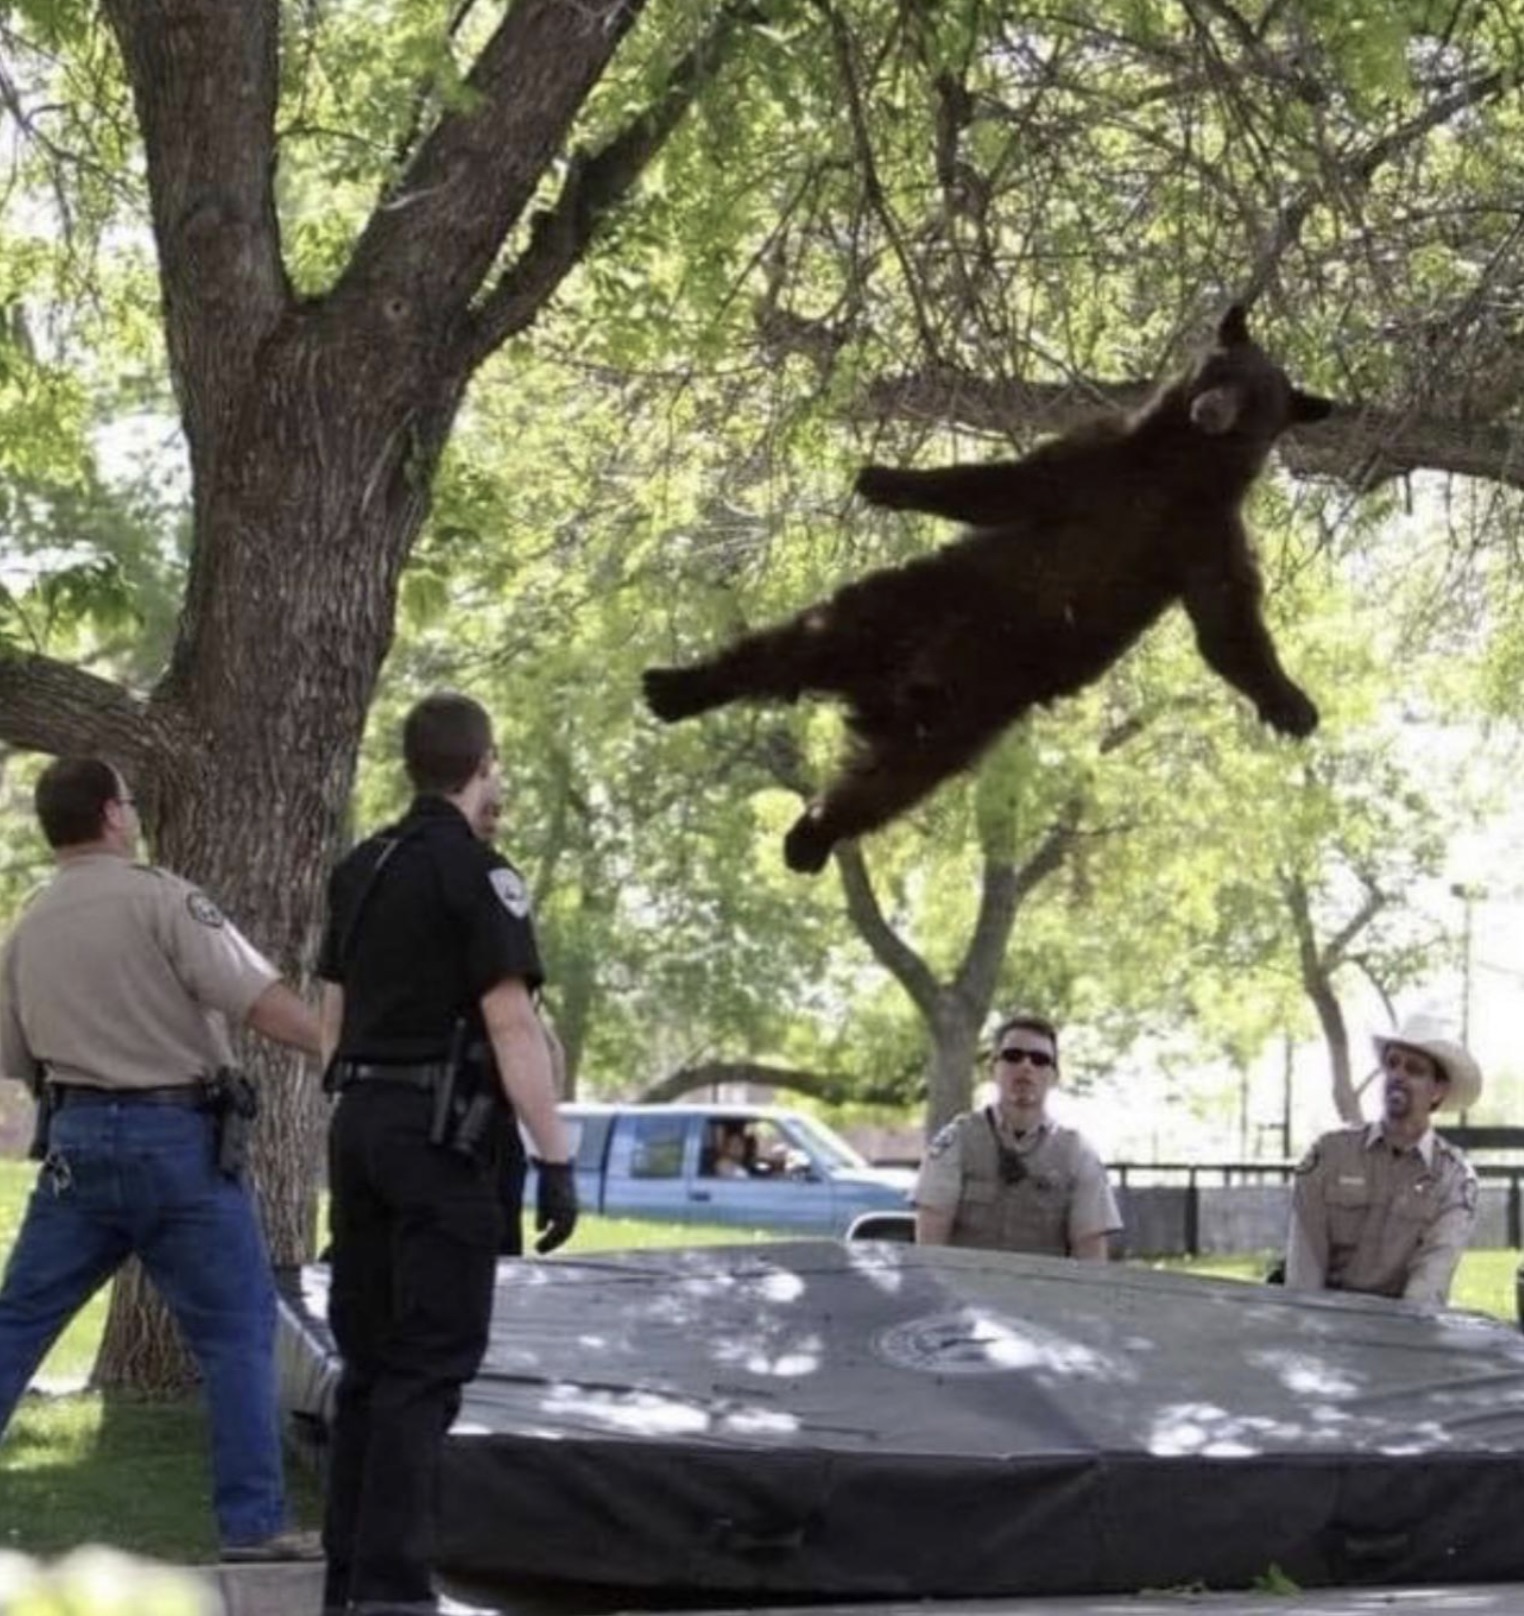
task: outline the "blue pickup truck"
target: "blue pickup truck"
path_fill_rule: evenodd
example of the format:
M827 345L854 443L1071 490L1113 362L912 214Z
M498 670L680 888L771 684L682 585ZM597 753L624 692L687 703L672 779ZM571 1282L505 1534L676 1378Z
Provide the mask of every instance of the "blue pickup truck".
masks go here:
M914 1174L905 1169L875 1168L822 1122L801 1112L776 1107L706 1104L572 1104L561 1107L574 1139L579 1195L583 1209L613 1217L731 1225L804 1234L842 1236L863 1213L906 1209ZM525 1203L532 1207L534 1190L531 1174Z

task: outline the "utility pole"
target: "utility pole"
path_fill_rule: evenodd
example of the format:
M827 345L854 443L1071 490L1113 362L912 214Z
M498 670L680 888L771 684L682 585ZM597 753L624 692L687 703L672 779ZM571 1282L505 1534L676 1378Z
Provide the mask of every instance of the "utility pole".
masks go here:
M1487 897L1487 889L1479 883L1458 883L1451 885L1451 894L1461 901L1463 909L1462 952L1462 983L1460 1013L1460 1043L1469 1050L1471 1013L1473 934L1473 906ZM1460 1120L1462 1127L1467 1123L1467 1112L1461 1111Z
M1284 1067L1282 1098L1282 1117L1280 1127L1282 1138L1282 1159L1290 1160L1292 1155L1292 1136L1294 1049L1291 1034L1285 1033L1283 1045Z

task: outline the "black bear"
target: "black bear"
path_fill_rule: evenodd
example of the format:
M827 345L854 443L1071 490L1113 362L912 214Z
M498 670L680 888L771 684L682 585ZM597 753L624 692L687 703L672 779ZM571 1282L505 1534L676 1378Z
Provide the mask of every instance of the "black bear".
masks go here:
M785 862L798 872L821 870L836 842L880 827L977 759L1002 730L1034 706L1077 691L1101 675L1174 601L1184 603L1206 662L1253 701L1262 720L1285 734L1305 737L1319 721L1316 706L1282 669L1262 615L1260 578L1239 506L1276 440L1288 427L1325 418L1333 405L1298 389L1250 336L1244 309L1235 304L1220 321L1215 344L1131 416L1079 426L1016 461L919 471L868 466L857 475L857 492L875 505L928 512L964 523L969 530L936 553L866 575L787 621L751 634L692 666L647 669L642 680L649 708L664 721L678 720L741 699L795 700L806 692L841 697L855 742L843 771L793 825L785 840Z

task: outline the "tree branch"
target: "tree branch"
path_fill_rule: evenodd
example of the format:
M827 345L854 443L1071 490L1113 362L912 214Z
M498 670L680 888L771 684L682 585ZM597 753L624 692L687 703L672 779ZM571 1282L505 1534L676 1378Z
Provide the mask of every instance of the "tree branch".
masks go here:
M1016 916L1032 892L1063 865L1078 838L1085 802L1078 792L1066 802L1057 820L1049 827L1034 853L1019 865L987 863L980 910L967 950L954 978L955 990L973 1002L987 1003L993 994L994 984Z
M1524 429L1510 422L1479 423L1461 418L1341 404L1324 422L1288 431L1277 444L1283 464L1294 478L1325 478L1364 493L1396 477L1427 471L1472 477L1524 489ZM1023 444L1039 433L1064 431L1096 416L1098 399L1122 412L1137 408L1151 395L1152 386L1139 382L1085 385L1027 383L1019 380L987 381L947 366L936 366L871 383L857 411L858 417L878 424L894 419L923 423L953 423Z
M1247 305L1252 305L1266 289L1284 255L1298 238L1308 215L1332 187L1366 188L1383 165L1464 110L1496 97L1507 87L1519 83L1519 75L1493 72L1473 80L1427 107L1411 120L1376 140L1354 158L1334 165L1317 186L1306 188L1281 209L1268 242L1260 252L1238 296Z
M1358 1095L1352 1080L1348 1031L1341 1004L1318 948L1306 886L1299 876L1282 872L1279 877L1282 895L1291 918L1296 941L1301 985L1313 1004L1329 1052L1332 1095L1337 1112L1345 1123L1358 1123L1361 1117Z
M939 347L921 295L920 282L903 236L889 206L876 162L863 90L855 66L852 36L834 0L815 0L826 16L845 96L846 108L867 205L878 220L902 271L904 289L911 304L919 336L926 351L934 353Z
M1357 912L1327 943L1320 953L1324 969L1330 972L1344 963L1347 950L1355 939L1387 904L1387 896L1372 886Z
M467 75L458 104L445 113L421 146L398 187L371 215L335 297L359 296L380 305L394 322L406 320L431 331L455 329L478 293L506 237L565 144L571 125L645 5L645 0L518 0L508 11Z
M572 157L556 204L535 216L529 244L478 309L470 343L470 363L473 367L508 339L530 325L566 275L580 262L603 223L626 197L705 87L717 77L737 37L740 21L755 11L755 0L735 0L721 8L708 29L673 69L663 90L654 103L595 153L579 152Z
M671 1101L697 1089L713 1085L747 1083L792 1091L830 1102L840 1102L850 1097L851 1085L848 1079L839 1075L792 1068L773 1067L764 1063L744 1061L712 1061L683 1067L669 1074L635 1098L638 1104L657 1104Z
M0 741L16 748L59 755L72 753L102 755L125 766L137 763L149 749L154 740L147 705L117 685L50 658L30 655L0 655Z
M854 841L836 844L834 857L843 887L849 918L874 957L898 982L929 1023L933 1019L940 989L927 963L892 930L878 903L859 844Z
M1082 792L1072 794L1034 854L1018 868L1011 859L986 857L979 913L966 951L953 980L953 990L974 1004L987 1004L993 996L995 983L1017 914L1033 890L1065 863L1078 839L1086 802ZM1115 723L1102 737L1097 750L1102 757L1115 752L1142 733L1153 720L1149 714L1132 714Z
M104 10L124 58L144 139L154 232L158 248L169 357L194 463L200 472L217 436L216 427L233 409L261 345L287 305L288 287L282 264L273 186L278 66L279 6L269 0L104 0Z
M1016 866L1011 860L986 858L984 862L979 909L966 949L952 980L952 990L973 1004L986 1005L991 1001L999 971L1021 903L1023 890Z

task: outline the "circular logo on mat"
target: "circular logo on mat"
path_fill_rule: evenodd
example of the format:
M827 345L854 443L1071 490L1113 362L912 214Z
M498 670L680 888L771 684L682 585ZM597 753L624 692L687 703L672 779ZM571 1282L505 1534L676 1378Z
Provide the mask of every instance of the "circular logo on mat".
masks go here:
M1065 1336L1030 1322L989 1309L966 1307L949 1312L925 1316L890 1327L876 1335L872 1346L877 1355L899 1368L940 1375L986 1375L1041 1368L1082 1376L1098 1373L1106 1366L1106 1355Z

